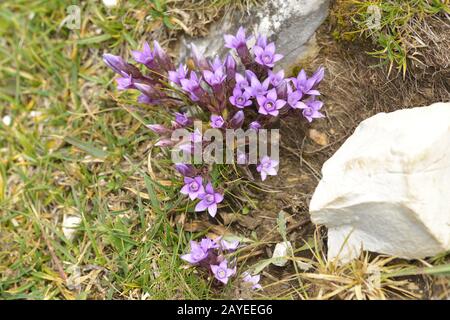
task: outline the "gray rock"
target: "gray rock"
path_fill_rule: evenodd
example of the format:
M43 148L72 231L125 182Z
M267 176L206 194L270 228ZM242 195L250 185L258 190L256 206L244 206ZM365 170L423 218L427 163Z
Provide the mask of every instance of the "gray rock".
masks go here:
M226 16L220 21L216 23L211 27L209 35L203 38L186 38L182 40L183 44L180 50L180 60L183 61L190 55L190 44L193 43L205 56L212 57L216 55L224 56L228 51L224 46L223 34L235 34L241 25L247 30L247 35L251 33L260 33L267 36L271 41L275 41L277 48L277 52L283 54L284 58L278 63L277 67L287 69L300 61L314 52L315 46L315 31L327 17L329 5L329 0L273 0L264 2L264 4L253 9L249 13L235 12Z

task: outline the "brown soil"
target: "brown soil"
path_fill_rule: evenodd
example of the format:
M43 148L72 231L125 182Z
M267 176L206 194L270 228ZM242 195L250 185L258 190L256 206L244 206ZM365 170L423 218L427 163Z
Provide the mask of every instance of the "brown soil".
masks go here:
M439 55L431 61L429 66L420 65L420 69L415 69L404 79L400 76L387 78L387 68L373 67L381 62L365 53L371 50L371 43L363 41L352 43L338 43L331 36L331 26L325 23L317 32L320 51L315 59L302 66L310 73L322 64L326 69L326 77L319 87L325 105L326 119L317 120L310 125L293 118L281 122L280 168L278 176L270 178L259 187L272 191L256 193L257 209L251 212L241 224L233 224L236 231L249 234L251 230L256 231L258 238L271 242L267 247L254 253L255 260L270 257L274 242L283 241L277 231L277 217L280 210L284 210L288 215L288 239L296 244L297 249L313 236L315 227L309 220L308 208L310 199L320 178L321 167L326 160L330 158L361 121L379 112L389 112L399 109L430 105L435 102L450 101L450 75L448 46L446 56L442 56L443 50L438 44ZM274 283L294 273L293 267L282 268L270 266L262 273L268 278L267 283ZM266 294L279 294L287 290L289 284L272 285ZM431 287L430 282L425 282L414 279L420 288ZM326 244L326 230L321 230L323 244ZM431 296L431 290L427 290L426 296Z

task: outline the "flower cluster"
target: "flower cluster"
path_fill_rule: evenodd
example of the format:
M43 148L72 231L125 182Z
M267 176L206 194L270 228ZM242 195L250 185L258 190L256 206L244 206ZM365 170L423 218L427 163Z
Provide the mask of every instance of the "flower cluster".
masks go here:
M185 152L192 153L196 143L205 146L209 143L204 140L200 131L192 129L195 120L207 121L209 126L220 130L244 128L257 131L268 126L279 117L292 116L302 118L309 122L325 116L320 111L324 103L317 99L320 94L317 87L324 77L324 70L321 66L310 78L305 71L301 70L296 77L286 77L284 70L275 71L275 65L284 57L277 53L275 44L262 35L258 35L254 46L250 48L248 44L251 37L247 37L245 29L241 27L235 35L225 35L225 47L232 49L223 60L218 57L207 59L192 44L192 62L189 69L183 62L176 68L168 55L155 40L152 48L145 42L142 51L132 51L132 55L137 64L144 66L147 72L143 72L135 65L124 61L121 57L104 53L104 62L120 76L116 81L118 90L137 90L140 94L137 99L140 104L163 105L174 111L171 125L153 124L146 126L161 137L155 146L164 147L178 147ZM223 200L223 194L213 189L208 166L196 167L187 163L176 165L177 170L185 177L181 193L198 202L195 207L195 211L208 211L211 216L216 216L217 204ZM256 169L264 181L268 175L276 175L278 162L265 156ZM180 146L179 141L175 141L171 138L173 130L184 128L191 130L190 141ZM247 154L238 154L238 164L246 164Z
M230 278L236 274L236 261L228 261L225 256L226 254L234 251L238 248L240 244L238 240L232 241L228 241L220 237L214 240L206 237L199 242L195 241L190 241L190 252L181 256L182 259L195 266L201 268L214 275L215 279L224 284L227 284ZM261 289L259 283L260 275L252 276L247 272L243 274L243 281L249 284L253 289Z

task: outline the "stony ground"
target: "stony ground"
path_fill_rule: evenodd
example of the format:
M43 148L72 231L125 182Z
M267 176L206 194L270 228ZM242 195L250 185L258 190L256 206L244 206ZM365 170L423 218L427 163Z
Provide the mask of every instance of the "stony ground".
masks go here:
M155 137L141 124L165 118L161 108L129 109L132 97L116 92L112 73L104 67L100 57L104 51L125 54L131 48L136 48L141 38L157 38L174 53L180 33L206 34L208 23L221 16L225 10L240 10L253 3L244 0L237 5L227 1L168 2L166 7L139 1L130 2L114 9L107 9L101 5L84 5L81 29L74 31L59 26L66 13L67 1L48 1L44 7L40 1L3 1L0 5L0 75L0 248L0 298L5 299L95 299L234 298L353 299L376 298L448 298L450 293L449 271L450 256L446 254L420 261L407 261L367 253L349 265L337 266L326 260L326 230L312 226L308 216L308 202L319 179L321 166L345 140L361 120L378 112L450 100L449 65L448 42L431 41L422 64L412 65L404 77L386 67L372 67L381 61L365 53L377 49L377 44L360 38L352 42L336 40L336 10L318 32L318 53L316 58L301 64L310 72L320 65L326 66L327 74L321 88L326 106L327 119L310 126L290 119L281 123L283 139L280 174L264 184L251 182L245 175L229 181L228 210L216 221L188 213L177 194L180 181L168 168L164 153L153 146ZM263 291L250 293L236 281L223 289L211 285L211 281L185 266L178 256L187 250L189 239L206 233L218 235L231 232L252 240L239 254L240 273L251 267L261 268ZM282 241L278 219L280 210L286 213L286 237L294 244L294 255L287 267L265 266L276 242ZM62 234L61 223L66 215L78 215L82 221L75 239L71 242ZM427 26L437 34L444 34L449 26L429 19Z

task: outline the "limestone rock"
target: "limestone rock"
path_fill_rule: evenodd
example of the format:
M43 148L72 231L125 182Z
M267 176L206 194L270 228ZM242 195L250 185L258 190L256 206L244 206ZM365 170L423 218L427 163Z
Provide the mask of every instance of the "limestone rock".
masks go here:
M422 258L435 255L450 249L450 103L437 103L427 107L400 110L390 113L380 113L362 122L342 146L324 165L322 169L323 177L314 193L310 205L311 218L314 223L327 225L328 229L328 259L338 258L342 263L359 255L361 249L406 258Z
M288 261L287 257L292 255L292 246L290 242L288 241L284 241L286 242L281 242L276 244L272 257L273 261L271 263L277 266L282 267L286 265Z
M227 15L211 27L209 35L203 38L188 38L183 40L184 44L180 51L181 61L184 61L186 57L190 56L190 44L194 43L199 50L207 56L212 57L216 55L224 56L228 51L224 46L223 34L235 34L240 26L242 26L247 29L247 34L254 33L260 33L268 36L271 41L275 41L277 48L277 52L283 54L284 58L277 64L278 68L289 68L299 61L310 55L313 55L316 48L314 35L316 30L326 18L328 14L329 0L272 0L264 2L261 6L257 6L248 13L243 13L236 9L233 13Z

